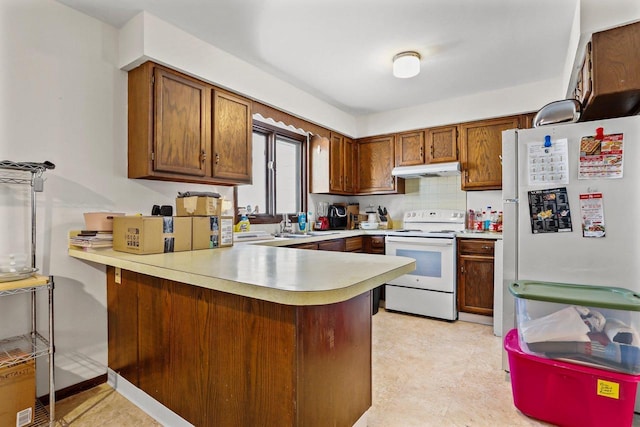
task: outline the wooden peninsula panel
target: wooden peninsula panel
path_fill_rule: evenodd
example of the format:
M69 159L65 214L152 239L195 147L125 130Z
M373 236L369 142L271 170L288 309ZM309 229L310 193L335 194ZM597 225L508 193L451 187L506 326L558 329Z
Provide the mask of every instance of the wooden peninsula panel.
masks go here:
M130 340L112 339L112 331L136 331L138 387L196 426L352 426L371 405L371 303L370 291L343 302L324 305L295 306L260 300L137 273L122 271L123 284L115 284L115 267L107 267L108 288L126 285L131 289L135 280L137 304L132 308L130 291L125 305L120 306L121 299L109 297L109 367L121 373L131 367L118 359L122 350L131 357Z

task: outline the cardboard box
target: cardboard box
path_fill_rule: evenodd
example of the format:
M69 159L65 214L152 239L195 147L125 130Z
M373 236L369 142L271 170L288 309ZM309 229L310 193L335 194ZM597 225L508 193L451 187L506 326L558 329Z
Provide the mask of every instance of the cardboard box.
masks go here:
M233 245L233 234L234 236L233 229L234 231L233 217L231 216L221 216L220 225L220 247L227 247Z
M156 254L191 250L192 222L190 217L135 216L114 217L113 244L113 250L137 254Z
M181 217L184 216L220 216L221 212L222 199L213 197L195 196L190 197L176 198L176 215Z
M195 216L191 218L192 222L192 248L193 250L218 248L220 241L220 216Z
M11 366L0 368L0 426L14 426L21 427L31 425L35 416L35 368L34 359Z
M192 250L209 249L233 246L233 217L229 216L193 216L192 219Z

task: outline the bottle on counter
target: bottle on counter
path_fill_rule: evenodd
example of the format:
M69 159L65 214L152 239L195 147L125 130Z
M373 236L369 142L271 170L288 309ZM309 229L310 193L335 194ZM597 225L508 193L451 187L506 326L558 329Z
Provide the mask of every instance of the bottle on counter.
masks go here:
M496 210L492 210L490 216L490 231L495 232L497 232L498 217L498 213Z
M475 212L473 209L469 209L467 216L466 229L469 230L474 230L475 228Z
M487 210L483 212L483 218L484 222L483 229L485 231L489 231L491 227L491 206L487 206Z
M499 211L498 216L498 221L497 230L498 232L502 232L503 230L503 211Z
M484 225L484 219L481 211L479 209L475 214L475 230L478 231L483 231Z

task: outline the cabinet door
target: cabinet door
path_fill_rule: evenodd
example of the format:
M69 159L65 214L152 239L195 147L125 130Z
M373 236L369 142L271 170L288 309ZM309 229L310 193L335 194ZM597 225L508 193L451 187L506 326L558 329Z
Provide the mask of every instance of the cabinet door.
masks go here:
M213 132L213 165L212 169L214 178L225 180L234 183L252 183L252 127L251 104L249 100L222 91L214 90L213 118L212 122Z
M365 236L365 242L364 240L365 248L365 252L371 254L378 254L385 255L385 235L372 235L370 236Z
M197 176L204 176L206 172L205 157L208 144L207 135L208 100L210 88L206 85L161 68L154 68L154 145L152 154L154 171L174 173Z
M107 266L107 299L108 321L108 367L118 373L134 385L139 387L138 360L138 326L137 273L123 270L118 272L118 277L116 281L116 267Z
M404 192L404 180L394 178L391 174L395 162L394 149L394 139L393 135L387 135L376 137L366 138L358 141L358 158L357 163L359 174L358 172L359 193L389 193Z
M355 237L351 237L345 238L345 251L350 252L364 252L364 245L363 236L353 236Z
M344 183L343 148L343 136L332 132L330 140L330 152L329 156L330 174L330 179L329 184L330 188L330 192L334 192L339 193L343 191L344 187Z
M425 151L424 135L424 131L414 131L410 132L405 132L397 134L395 138L395 166L404 166L419 165L425 163L424 149Z
M460 125L461 160L463 172L461 183L462 190L486 190L502 188L502 167L500 157L502 153L502 131L519 127L519 120L516 116L468 123Z
M355 177L356 175L355 171L356 171L355 165L356 163L356 155L355 144L353 140L345 137L343 143L344 149L343 164L344 174L344 191L347 193L352 193L356 191L357 186Z
M464 312L492 316L493 312L494 291L493 288L494 264L493 257L461 256L459 260L458 301L458 310Z
M427 149L426 158L426 163L430 163L453 162L458 160L458 150L457 139L458 131L457 126L445 126L429 129L428 128L426 145Z
M492 316L494 299L494 250L495 242L490 240L474 239L458 239L458 284L457 288L458 294L458 310L462 312Z

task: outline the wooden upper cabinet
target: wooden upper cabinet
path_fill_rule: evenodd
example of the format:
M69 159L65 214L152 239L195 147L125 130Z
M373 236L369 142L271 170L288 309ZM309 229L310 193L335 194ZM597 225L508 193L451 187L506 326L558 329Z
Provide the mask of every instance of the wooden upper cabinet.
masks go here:
M249 100L240 97L220 90L214 90L214 94L212 131L213 135L212 143L213 161L212 169L214 178L228 180L233 183L252 183L252 125L251 104Z
M421 130L419 131L404 132L396 135L395 140L395 166L407 166L425 164L425 132Z
M460 124L461 165L463 173L461 181L462 190L493 190L502 188L502 167L500 158L502 153L502 131L519 127L519 116L508 117Z
M207 86L160 68L155 68L154 73L155 134L153 155L154 170L158 171L200 176L204 176L206 172L205 161L207 146L206 121L208 96L208 90Z
M428 129L426 135L426 141L425 145L426 149L426 163L432 163L453 162L458 160L458 126L443 126L434 128Z
M330 160L330 154L329 152L330 142L329 138L315 134L311 136L309 143L309 189L310 193L317 193L321 194L330 192L329 186L330 176L329 164Z
M583 110L580 121L588 121L633 115L640 111L640 55L640 21L630 24L594 33L585 51L585 55L578 75L575 93L578 100L582 102Z
M404 193L404 179L397 178L393 177L391 173L395 163L394 135L381 135L383 136L369 137L358 140L357 156L358 180L358 192L361 194L377 194Z
M344 145L343 147L344 138L342 135L332 132L331 133L330 140L329 163L330 174L329 187L330 192L335 193L340 193L344 191L344 178L343 171L344 173L343 157Z
M331 132L330 139L316 134L311 137L309 150L310 176L310 193L336 194L352 194L356 191L357 180L355 176L356 148L353 140L337 133Z
M230 185L251 182L251 110L249 101L229 94L221 98L216 88L204 82L151 62L147 62L128 72L128 177L200 183ZM219 155L232 156L233 167L214 168L213 143Z
M357 147L353 139L345 137L343 142L344 148L343 152L344 186L343 190L347 193L354 193L357 189L356 159Z
M530 113L522 114L520 117L520 121L519 119L520 124L519 128L522 129L528 129L533 128L533 121L537 113L533 112L534 113Z

